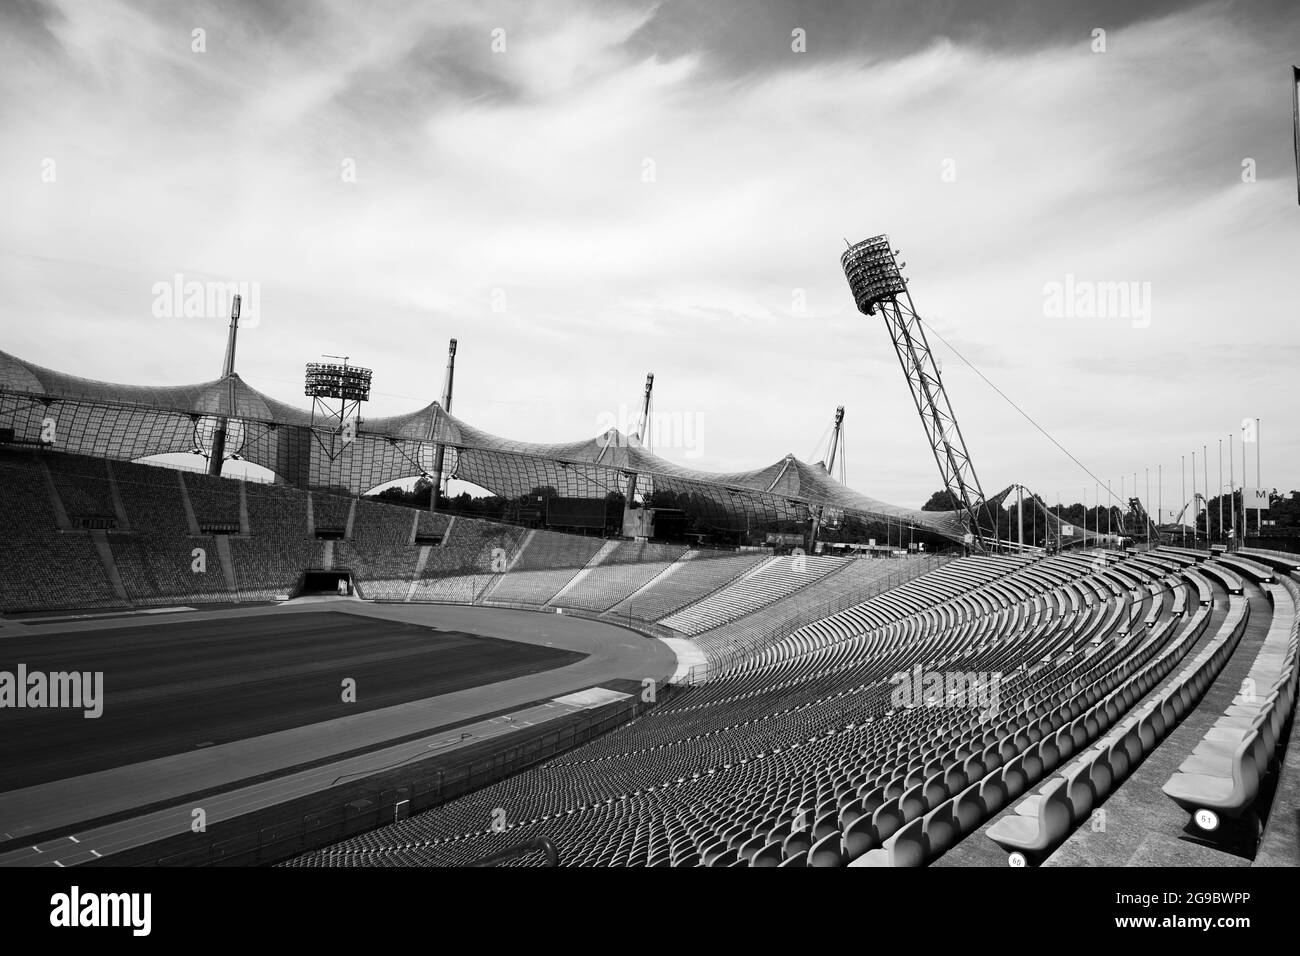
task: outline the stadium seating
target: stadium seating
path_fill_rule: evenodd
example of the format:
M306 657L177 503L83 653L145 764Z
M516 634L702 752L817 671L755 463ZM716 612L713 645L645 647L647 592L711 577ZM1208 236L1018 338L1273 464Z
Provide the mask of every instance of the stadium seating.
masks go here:
M44 453L5 451L0 457L9 493L0 514L0 597L6 610L270 600L295 591L303 571L326 562L352 573L362 597L556 608L659 627L692 640L708 659L707 680L679 690L632 721L535 766L415 816L293 860L293 865L465 864L531 836L548 836L575 865L921 866L933 863L981 828L997 846L1039 862L1054 850L1166 740L1222 673L1266 595L1273 612L1245 685L1164 785L1179 807L1232 817L1251 813L1286 737L1296 698L1299 589L1286 559L1242 554L1218 557L1169 551L953 559L778 557L568 535L296 489L191 475L140 464L81 461ZM73 515L110 522L93 533L70 527ZM509 808L505 833L492 826L494 809ZM203 549L207 569L194 573L193 550Z
M351 571L360 595L364 598L405 601L414 579L420 551L414 544L416 513L412 509L362 500L357 500L352 535L349 540L336 542L333 565Z
M1296 610L1300 589L1289 578L1282 584L1262 584L1273 605L1273 614L1268 631L1239 694L1163 788L1171 799L1194 815L1199 810L1208 810L1233 818L1243 815L1253 804L1294 706L1297 676L1297 648L1300 625ZM1234 599L1242 609L1249 607L1240 599Z
M583 569L602 547L603 540L541 530L532 532L517 555L486 589L484 601L542 606L546 604Z
M46 455L41 457L48 468L56 491L66 514L75 527L79 519L90 518L105 518L116 521L116 514L109 479L108 464L105 460L79 455Z
M188 604L234 600L214 536L192 536L183 503L181 472L150 466L118 462L113 467L117 488L130 525L130 533L110 535L112 552L120 575L132 602L139 605Z
M245 489L250 533L247 537L231 537L230 545L235 564L235 575L239 599L270 601L293 593L300 583L304 569L322 567L324 544L307 533L307 494L278 486L249 484Z
M798 589L813 583L826 575L843 568L846 562L842 559L803 555L774 558L706 598L662 619L665 625L687 635L697 635L780 600Z
M126 604L113 587L89 532L59 529L50 488L40 456L22 452L0 451L0 469L5 489L0 514L0 607L7 611L120 607ZM105 494L98 492L88 500L102 503Z
M352 499L345 496L317 491L308 493L313 533L324 533L341 534L346 531Z
M684 546L658 543L623 541L616 547L578 583L554 601L555 605L598 612L608 611L631 594L648 584L687 552Z
M720 664L734 663L754 655L812 621L818 621L845 608L860 604L875 594L929 570L948 559L890 559L836 558L838 567L795 590L783 598L756 610L738 609L729 622L695 636L695 643L703 650L714 669Z
M515 558L526 533L520 528L459 516L450 520L442 531L443 537L440 545L427 547L424 553L424 563L411 592L411 600L451 603L473 603L483 597L484 593Z
M237 533L241 528L240 513L240 482L208 475L182 472L181 477L186 488L192 509L200 529L232 530Z
M541 833L565 848L565 861L580 865L830 865L912 865L927 862L1132 715L1135 741L1150 727L1133 708L1141 690L1157 679L1151 665L1164 659L1169 628L1163 625L1126 640L1117 631L1130 612L1128 591L1089 605L1064 598L1066 587L1095 583L1090 563L1062 556L1033 562L992 557L958 560L807 627L698 687L691 688L628 724L557 758L426 813L295 861L297 865L372 865L468 862L514 841ZM897 702L898 677L916 668L1000 674L1000 709L945 686L943 697ZM1103 739L1108 760L1118 764L1132 749L1128 725L1118 737ZM513 819L502 834L489 827L494 807L511 807ZM1057 797L1045 813L1057 818Z
M614 606L608 613L613 617L633 617L648 621L656 621L700 600L768 560L768 555L737 554L733 552L690 551L645 586Z

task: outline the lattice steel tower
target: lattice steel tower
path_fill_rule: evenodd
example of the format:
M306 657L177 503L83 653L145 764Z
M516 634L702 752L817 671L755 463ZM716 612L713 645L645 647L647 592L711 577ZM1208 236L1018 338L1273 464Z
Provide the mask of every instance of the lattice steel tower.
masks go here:
M980 550L996 546L997 530L947 396L920 319L916 312L887 235L880 235L849 246L840 260L859 311L870 316L879 308L889 332L945 487L965 513L972 546Z

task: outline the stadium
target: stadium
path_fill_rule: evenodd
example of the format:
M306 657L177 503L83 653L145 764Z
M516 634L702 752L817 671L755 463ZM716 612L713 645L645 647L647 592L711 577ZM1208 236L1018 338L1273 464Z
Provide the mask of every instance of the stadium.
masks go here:
M18 740L1 797L8 864L85 864L118 858L180 864L463 865L513 861L600 865L891 866L1095 862L1117 846L1089 846L1090 825L1111 801L1163 790L1146 823L1151 863L1290 860L1295 835L1268 823L1287 814L1287 749L1295 694L1299 554L1213 542L1208 507L1176 545L1140 505L1077 529L1046 507L1027 540L1022 486L985 498L887 236L849 246L841 262L858 309L886 320L950 495L964 507L940 512L889 506L832 479L844 410L837 411L828 460L812 465L791 457L747 473L714 474L676 467L619 430L558 446L496 438L450 415L456 343L451 344L442 399L400 418L366 418L369 369L310 363L304 379L313 410L291 408L247 386L235 371L241 298L234 297L222 378L203 384L151 387L84 380L0 354L0 416L8 506L4 509L6 648L23 665L9 680L10 740ZM444 472L515 506L490 521L443 508ZM366 491L406 478L428 479L428 507L387 504ZM221 476L227 459L259 463L277 476L270 484ZM139 462L193 450L209 461L208 474ZM848 528L880 535L835 553ZM653 376L646 383L642 423L649 423Z
M319 355L307 323L293 327L291 356L250 335L248 290L199 288L196 309L222 312L202 338L215 379L170 381L167 356L195 346L171 325L121 345L153 372L115 382L115 362L94 373L94 338L70 372L0 350L0 867L339 867L1290 867L1300 864L1300 748L1294 736L1300 621L1300 498L1263 487L1256 431L1224 410L1242 444L1213 488L1207 443L1170 509L1137 480L1117 492L1074 458L1095 499L1070 505L980 448L964 404L979 368L952 389L941 325L925 320L924 302L945 269L915 256L915 286L883 222L864 222L858 240L824 236L820 253L854 319L844 353L864 347L893 368L870 387L904 401L926 479L899 505L849 485L845 423L858 409L835 405L812 461L744 438L744 468L674 455L654 440L656 385L694 374L690 342L648 375L628 423L556 442L472 424L492 409L463 399L466 384L504 367L510 343L480 335L469 374L463 332L435 373L387 382L350 356ZM522 363L530 401L544 410L564 402L562 367L577 355L558 346ZM300 402L253 386L240 372L249 360L296 384ZM717 388L755 396L767 386L719 362ZM418 394L392 415L368 412L380 387ZM377 354L382 336L357 326L339 348ZM1081 420L1054 433L1077 448L1092 442ZM1051 438L1025 404L1023 435ZM174 312L191 307L178 275Z

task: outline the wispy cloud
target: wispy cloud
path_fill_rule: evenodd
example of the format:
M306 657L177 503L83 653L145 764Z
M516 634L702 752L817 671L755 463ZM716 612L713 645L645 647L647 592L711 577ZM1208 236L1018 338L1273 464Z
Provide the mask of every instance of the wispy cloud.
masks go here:
M910 6L883 6L862 29L851 6L830 6L808 21L808 53L791 51L789 16L750 4L433 4L202 5L71 3L7 6L0 38L0 115L7 130L0 171L7 208L0 245L5 350L86 376L147 382L208 379L218 370L225 323L153 319L150 287L176 273L261 282L263 320L241 340L240 372L279 398L297 402L296 373L319 352L346 353L376 368L375 415L411 408L410 396L436 397L447 338L460 338L457 413L489 431L547 442L593 433L597 415L636 401L646 370L656 371L658 407L699 413L708 421L696 466L733 471L808 451L838 403L848 406L850 480L863 491L907 505L925 500L938 480L881 321L856 314L837 263L844 240L887 231L902 250L920 313L1091 467L1118 477L1227 433L1247 409L1266 417L1293 403L1297 251L1287 66L1300 34L1294 10L1203 6L1144 21L1104 3L1053 21L964 17L914 18ZM936 341L966 438L986 485L1083 486L1076 468ZM1065 278L1151 283L1151 323L1045 316L1043 285ZM1300 484L1300 449L1271 447L1268 467ZM1108 27L1106 53L1091 50L1092 27ZM1256 161L1257 182L1242 183L1244 159ZM193 52L193 30L204 29L206 52Z

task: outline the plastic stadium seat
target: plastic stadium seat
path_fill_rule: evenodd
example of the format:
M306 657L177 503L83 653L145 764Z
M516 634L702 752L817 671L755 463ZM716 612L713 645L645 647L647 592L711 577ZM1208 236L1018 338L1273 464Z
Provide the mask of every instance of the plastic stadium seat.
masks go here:
M960 834L966 834L977 828L989 812L980 796L982 788L982 782L976 781L955 797L953 803L953 815L955 826Z
M941 803L922 818L922 831L931 856L938 856L955 844L960 836L955 816L956 798Z
M787 858L797 855L810 849L812 845L811 832L807 829L793 831L785 840L783 844L783 853Z
M855 858L879 846L881 842L878 833L875 828L872 815L865 815L858 818L843 831L843 848L845 855L851 859Z
M1253 801L1257 794L1263 768L1258 761L1264 753L1264 741L1257 729L1240 743L1229 762L1228 775L1175 772L1164 786L1163 791L1182 807L1190 811L1208 808L1233 816L1240 815Z
M813 826L812 837L814 842L833 832L839 832L839 812L837 807L826 811L817 818Z
M900 828L907 821L904 815L899 796L888 801L875 811L871 819L871 826L875 834L877 845L881 844Z
M749 859L749 866L754 867L776 867L781 866L784 858L781 842L771 842L766 845Z
M918 782L899 798L899 808L904 822L909 822L925 813L928 808L924 793L925 783Z
M1097 802L1098 795L1094 787L1092 773L1092 764L1087 762L1077 762L1064 770L1062 778L1065 782L1065 796L1069 803L1073 819L1078 822L1088 816Z
M1114 780L1121 780L1128 775L1131 764L1129 752L1122 735L1112 735L1103 742L1106 746L1103 758L1110 767Z
M807 856L809 866L816 867L839 867L845 864L844 856L842 848L842 836L840 832L836 831L821 838L809 849Z
M977 782L988 772L985 767L979 754L967 758L962 765L961 772L967 781L966 786Z
M1026 789L1042 777L1045 771L1045 761L1042 755L1042 744L1040 740L1040 743L1033 745L1020 756L1020 768L1025 776L1025 785Z
M1006 806L1009 800L1003 777L1002 771L996 771L985 778L979 785L977 800L983 808L984 815L991 815L996 813Z
M742 859L749 861L761 850L768 846L768 838L765 834L761 836L753 836L740 845L738 852L738 856ZM779 843L776 845L779 852L780 845Z
M1143 747L1141 736L1141 720L1133 720L1124 730L1119 741L1128 759L1128 768L1130 769L1138 765L1142 760L1146 752Z
M841 806L838 819L839 829L844 829L858 819L864 816L870 816L865 799L860 797L850 800Z
M1027 789L1031 782L1025 766L1025 759L1023 755L1015 758L1006 765L1001 772L1001 781L1006 798L1004 804L1015 799Z
M1265 741L1266 748L1271 754L1281 730L1280 721L1285 715L1284 708L1273 706L1268 709L1261 710L1252 717L1238 716L1226 716L1219 719L1192 752L1199 754L1230 756L1243 739L1252 731L1258 730ZM1275 705L1279 698L1276 691L1265 701Z
M889 838L880 848L872 850L850 863L850 866L918 867L924 865L929 854L929 850L924 833L923 818L917 818L906 825Z
M987 832L988 837L1008 851L1020 851L1031 857L1042 854L1068 835L1072 821L1072 808L1068 796L1069 792L1066 777L1053 777L1039 792L1037 800L1022 802L1016 813L1004 815ZM1022 808L1030 812L1022 813Z
M1244 741L1248 739L1254 739L1254 745L1246 756L1255 766L1261 768L1266 765L1270 745L1264 733L1264 724L1260 724L1251 728L1235 742L1225 749L1204 746L1204 741L1195 748L1192 754L1179 766L1179 772L1186 774L1199 774L1218 777L1231 778L1233 774L1233 764Z

